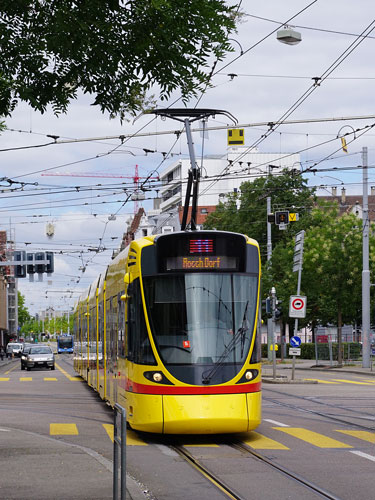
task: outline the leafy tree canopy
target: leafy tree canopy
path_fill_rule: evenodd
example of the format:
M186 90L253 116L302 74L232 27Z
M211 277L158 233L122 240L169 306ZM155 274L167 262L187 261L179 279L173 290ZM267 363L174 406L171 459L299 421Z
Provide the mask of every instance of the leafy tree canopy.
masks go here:
M30 315L28 310L25 305L25 297L18 290L18 322L20 326L24 325L26 322L30 320Z
M267 197L271 197L271 203L272 211L285 210L299 214L299 223L289 223L287 230L279 230L277 226L272 225L272 244L276 245L278 241L290 238L291 235L300 230L304 220L308 217L315 202L314 190L306 186L308 182L299 175L293 175L290 170L285 169L281 174L267 177L262 177L241 184L240 193L232 193L228 195L226 201L218 205L215 212L208 215L204 227L208 229L214 229L232 231L246 234L259 242L263 261L266 257L267 235Z
M338 205L322 201L320 206L316 207L309 216L309 224L306 228L304 244L303 263L301 286L301 295L307 295L307 319L299 321L302 325L333 324L345 323L350 324L361 320L362 252L362 221L352 214L339 215ZM293 272L294 237L288 241L280 242L274 249L270 266L264 270L263 279L264 290L268 291L271 286L276 286L277 295L284 301L285 318L288 313L289 297L296 294L297 288L297 272ZM374 236L370 234L370 260L371 272L375 271L375 241Z
M34 109L43 113L50 104L56 114L66 111L70 100L76 98L79 89L95 97L93 104L99 106L101 110L123 119L127 113L135 113L144 107L147 90L156 85L160 90L160 98L165 100L174 90L180 89L184 99L195 95L209 83L209 61L220 60L231 47L228 41L228 35L235 30L235 23L238 6L228 6L225 0L70 0L2 0L0 8L0 116L10 115L20 101L25 101Z

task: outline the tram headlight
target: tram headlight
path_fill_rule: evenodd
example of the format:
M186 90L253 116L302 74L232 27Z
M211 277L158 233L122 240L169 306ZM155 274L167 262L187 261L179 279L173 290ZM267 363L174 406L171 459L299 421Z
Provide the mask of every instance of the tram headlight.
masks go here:
M163 378L162 374L158 372L154 373L152 377L155 382L161 382Z
M246 380L251 380L253 377L253 372L249 370L245 373L245 376Z

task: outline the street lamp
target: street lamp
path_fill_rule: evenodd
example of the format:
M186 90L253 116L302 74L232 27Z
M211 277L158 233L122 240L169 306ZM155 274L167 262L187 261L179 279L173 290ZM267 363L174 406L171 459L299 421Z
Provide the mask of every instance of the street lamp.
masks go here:
M286 25L281 30L277 31L277 40L278 40L282 43L284 43L290 45L295 45L301 42L302 38L300 33L294 30L290 27Z

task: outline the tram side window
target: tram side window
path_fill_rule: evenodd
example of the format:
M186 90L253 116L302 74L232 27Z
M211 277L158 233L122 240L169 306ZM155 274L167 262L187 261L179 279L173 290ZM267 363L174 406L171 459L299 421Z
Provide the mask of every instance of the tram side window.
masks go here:
M127 354L127 358L135 363L144 364L156 364L152 351L147 332L141 295L139 280L137 278L128 288L128 292L129 298L127 302L128 308L128 331Z
M125 346L124 344L125 340L124 336L125 318L125 305L124 301L121 300L121 296L124 294L124 290L122 293L119 293L117 298L118 304L118 356L124 358L125 356Z
M92 360L96 360L96 353L97 331L96 310L96 306L91 309L90 316L90 328L89 335L90 333L89 352L89 358Z
M103 302L100 302L98 306L99 322L99 367L103 368L104 366L103 352L104 338L104 311Z

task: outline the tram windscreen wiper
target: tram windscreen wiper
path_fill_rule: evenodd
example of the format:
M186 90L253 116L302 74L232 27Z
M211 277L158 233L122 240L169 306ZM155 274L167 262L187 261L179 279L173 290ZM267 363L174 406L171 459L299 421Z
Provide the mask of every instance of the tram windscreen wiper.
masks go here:
M244 313L241 327L237 331L230 342L225 348L219 359L215 363L211 369L206 371L202 373L202 384L209 384L216 372L222 367L230 353L235 349L236 346L240 341L241 345L241 358L243 357L243 353L244 349L246 334L249 328L248 323L246 320L246 316L249 303L249 301L247 301Z

